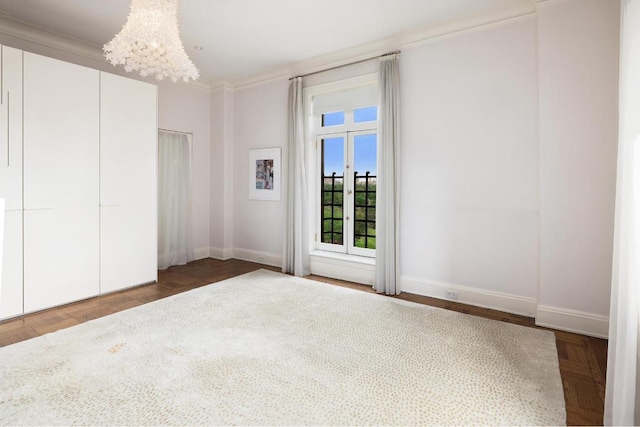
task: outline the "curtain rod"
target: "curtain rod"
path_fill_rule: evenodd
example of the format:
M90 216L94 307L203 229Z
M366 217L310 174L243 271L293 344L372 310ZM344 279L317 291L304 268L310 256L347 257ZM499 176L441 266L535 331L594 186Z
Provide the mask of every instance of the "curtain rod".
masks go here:
M337 69L361 63L380 58L386 56L395 54L399 54L402 52L399 50L397 51L389 52L384 54L364 59L345 64L340 65L321 70L316 71L301 75L290 78L289 81L299 77L305 77Z
M174 130L168 129L158 128L159 131L171 132L172 133L188 134L193 135L193 133L191 132L186 132Z

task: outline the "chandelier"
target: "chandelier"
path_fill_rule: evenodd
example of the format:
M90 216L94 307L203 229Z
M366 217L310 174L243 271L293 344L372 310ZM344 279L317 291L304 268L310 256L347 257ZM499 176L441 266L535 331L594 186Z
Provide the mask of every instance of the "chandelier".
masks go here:
M106 58L113 65L123 65L127 72L138 71L142 77L155 76L158 81L168 77L175 82L182 80L187 82L191 79L196 80L199 76L198 70L187 56L179 36L177 16L177 0L132 0L127 21L120 32L109 42L102 47Z

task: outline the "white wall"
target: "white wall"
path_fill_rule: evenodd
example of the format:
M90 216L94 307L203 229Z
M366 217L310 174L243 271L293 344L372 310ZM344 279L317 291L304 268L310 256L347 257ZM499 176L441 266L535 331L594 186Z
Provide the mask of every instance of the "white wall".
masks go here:
M248 161L249 149L281 147L282 151L283 167L286 160L287 128L288 81L283 79L265 84L234 91L233 108L233 142L234 146L233 163L233 231L234 257L272 264L280 265L283 246L284 220L286 208L284 194L280 201L263 201L249 200Z
M558 307L579 312L574 314L600 323L606 333L605 319L593 315L607 316L609 312L613 236L618 117L618 83L620 6L618 1L572 0L552 4L539 10L540 100L540 174L541 230L540 297L539 323L545 323L548 311Z
M403 51L401 58L401 233L401 278L416 292L424 291L436 284L460 286L534 299L537 295L538 267L538 179L536 22L533 16L509 24L456 36ZM534 305L530 305L524 314L533 315Z
M617 85L619 1L563 0L544 3L537 14L403 48L401 59L401 273L403 290L443 298L447 290L457 291L460 301L539 317L538 323L600 336L606 335L611 266L617 123ZM285 146L287 81L278 81L234 91L234 247L262 253L279 253L284 210L283 204L247 201L247 150L251 147ZM369 73L377 69L376 61L304 79L307 86ZM272 226L265 229L258 217Z
M210 143L211 139L210 130L210 91L183 84L177 84L165 81L158 85L158 127L163 128L193 133L193 165L192 224L194 246L198 257L208 257L209 239L209 171ZM157 84L154 79L142 79L137 73L126 73L122 67L115 67L102 60L92 59L90 48L86 57L7 35L0 34L0 44L1 44L104 71Z

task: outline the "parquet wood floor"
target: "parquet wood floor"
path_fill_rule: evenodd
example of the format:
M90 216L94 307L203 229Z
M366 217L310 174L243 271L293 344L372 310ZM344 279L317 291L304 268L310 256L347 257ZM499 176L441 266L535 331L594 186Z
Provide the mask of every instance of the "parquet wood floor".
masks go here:
M133 307L262 268L279 271L278 268L237 260L222 261L210 259L205 259L159 272L158 283L141 286L0 322L0 346L8 345ZM556 338L560 368L564 390L568 425L602 425L604 400L607 347L608 341L560 331L554 331ZM505 322L535 328L534 320L530 318L438 299L403 293L397 298ZM374 292L370 287L362 285L310 275L310 279L367 292Z

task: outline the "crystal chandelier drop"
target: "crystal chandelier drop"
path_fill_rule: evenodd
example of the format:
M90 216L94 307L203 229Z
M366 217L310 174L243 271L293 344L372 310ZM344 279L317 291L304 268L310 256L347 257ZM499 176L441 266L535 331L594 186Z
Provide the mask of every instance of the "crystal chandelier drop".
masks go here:
M175 82L182 80L187 82L191 79L196 80L199 76L198 70L187 56L179 36L177 16L177 0L132 0L129 15L126 23L121 30L111 41L104 45L103 50L108 61L114 65L123 65L126 72L137 71L144 77L154 75L158 81L168 77Z

